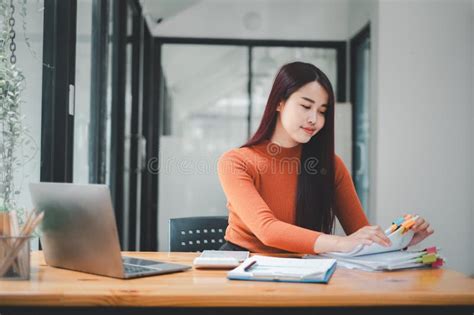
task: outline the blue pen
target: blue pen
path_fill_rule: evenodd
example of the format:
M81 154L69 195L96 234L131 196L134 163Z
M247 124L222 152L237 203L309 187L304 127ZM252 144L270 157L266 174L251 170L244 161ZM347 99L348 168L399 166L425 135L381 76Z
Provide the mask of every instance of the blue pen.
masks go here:
M256 266L257 261L255 260L254 260L245 267L244 266L244 271L246 272L250 270L255 264Z

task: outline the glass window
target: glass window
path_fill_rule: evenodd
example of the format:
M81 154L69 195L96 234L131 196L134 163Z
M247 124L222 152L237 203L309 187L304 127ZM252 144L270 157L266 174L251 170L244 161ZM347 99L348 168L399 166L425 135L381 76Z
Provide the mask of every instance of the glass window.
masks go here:
M275 75L282 65L295 61L305 61L316 65L327 74L335 89L337 80L337 50L332 48L290 47L239 46L225 45L184 44L163 44L161 53L163 73L164 88L160 93L162 99L160 120L159 217L159 250L168 250L168 232L167 222L170 217L217 215L227 215L226 201L218 180L216 166L218 158L227 150L241 146L256 130L260 122ZM350 123L350 112L344 111L341 116L343 124ZM248 88L251 80L251 105ZM350 139L345 139L349 148L351 144ZM251 60L251 74L249 74L249 60Z
M123 204L124 229L123 234L124 240L123 244L124 248L129 248L128 239L129 241L129 227L130 203L130 176L131 172L135 172L135 170L131 170L130 151L132 138L131 127L132 105L132 97L136 97L132 93L132 68L133 62L132 58L133 42L127 40L126 51L125 91L125 118L124 159ZM130 5L127 5L127 37L131 37L133 34L133 25L134 13ZM131 210L135 212L135 209Z
M162 63L166 98L161 106L163 111L161 123L159 189L159 220L161 224L159 230L159 250L168 250L168 229L164 224L169 218L190 215L226 215L225 198L223 194L213 193L221 190L216 173L217 160L224 151L243 144L247 138L248 116L248 47L213 45L173 44L162 46Z
M366 212L369 213L369 164L370 122L369 118L370 110L369 98L370 76L370 49L369 38L366 39L356 47L356 69L354 69L356 77L355 84L355 95L354 99L356 111L355 116L356 119L354 161L355 165L353 176L357 193Z
M75 86L75 106L74 129L74 143L73 166L73 182L78 183L89 183L89 140L91 101L91 65L92 21L92 0L77 0L77 17L76 53Z
M99 58L93 55L101 46L95 47L93 35L101 39L101 35L94 27L101 29L102 22L98 19L92 20L94 14L100 14L96 11L104 10L103 2L99 3L89 0L77 0L77 7L76 56L75 79L75 101L74 134L73 173L73 182L85 184L96 180L100 182L108 181L110 141L111 78L111 40L107 42L107 51ZM98 108L103 105L99 97L93 98L94 89L93 88L94 80L100 80L104 84L100 86L100 95L105 94L105 101L107 107L105 117L98 113ZM106 126L106 137L98 140L100 152L94 152L96 149L91 137L98 137L104 122ZM105 60L107 73L100 79L95 79L102 70L99 65L94 64L98 60ZM111 3L106 4L108 12L107 23L111 22ZM91 163L97 163L98 155L101 165L94 165ZM111 28L109 24L109 34L108 39L110 39ZM100 25L92 26L96 22ZM94 123L91 119L98 119ZM106 145L101 145L104 141Z

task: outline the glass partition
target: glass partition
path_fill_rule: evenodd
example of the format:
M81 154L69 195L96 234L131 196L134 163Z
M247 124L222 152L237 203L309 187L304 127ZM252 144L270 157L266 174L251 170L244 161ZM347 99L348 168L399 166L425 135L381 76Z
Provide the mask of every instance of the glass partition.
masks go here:
M162 63L165 82L165 95L162 107L161 120L159 190L159 250L168 250L168 218L192 215L226 215L225 200L220 187L216 172L217 159L225 150L242 145L247 138L248 118L248 49L244 47L219 45L172 44L162 46Z

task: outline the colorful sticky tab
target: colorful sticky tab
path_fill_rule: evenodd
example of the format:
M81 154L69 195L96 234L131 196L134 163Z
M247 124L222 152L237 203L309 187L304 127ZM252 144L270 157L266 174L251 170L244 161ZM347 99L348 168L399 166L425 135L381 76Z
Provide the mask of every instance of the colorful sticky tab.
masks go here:
M437 258L437 260L433 263L430 265L434 268L437 268L443 266L444 262L442 258Z
M409 220L404 222L401 227L402 231L402 235L403 234L409 230L415 223L416 222L412 219Z
M427 248L424 250L429 254L435 254L437 253L437 249L436 246L431 247Z
M408 220L412 218L412 215L408 214L403 217L405 218L403 219Z
M404 228L408 230L409 229L415 224L415 220L411 219L407 221L405 221L402 225Z
M390 228L390 232L394 232L398 227L398 225L396 224L392 224L392 226Z
M421 262L424 264L431 264L437 261L437 256L434 254L427 254L421 257Z

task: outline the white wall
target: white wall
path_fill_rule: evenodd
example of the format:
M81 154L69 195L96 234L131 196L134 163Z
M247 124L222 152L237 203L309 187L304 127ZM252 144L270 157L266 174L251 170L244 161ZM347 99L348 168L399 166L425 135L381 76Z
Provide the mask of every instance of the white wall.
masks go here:
M244 0L234 1L212 0L203 0L170 18L166 18L159 24L152 23L149 19L153 35L158 36L227 38L262 39L307 40L345 40L347 36L348 6L348 0L301 0L297 1L275 0ZM160 13L160 2L147 1L144 13L157 18ZM255 29L245 25L256 25ZM167 4L161 2L161 6Z
M378 52L378 76L377 121L376 157L375 170L377 187L376 206L377 211L376 222L388 222L402 211L418 213L428 219L436 233L420 245L439 245L448 261L447 267L467 273L474 273L474 260L469 261L469 254L472 241L471 230L473 197L472 190L472 115L472 16L471 1L447 1L380 1L377 44Z
M474 70L472 70L474 67L474 0L471 0L471 54L470 52L471 59L471 107L470 105L471 113L471 128L470 132L471 138L470 142L471 148L471 157L474 157ZM470 227L474 226L474 166L471 162L471 181L470 185L471 189L471 205L470 209L471 215L471 222ZM474 265L474 242L471 242L471 251L470 249L471 257L471 266ZM471 267L471 276L474 277L474 272L473 267Z
M469 239L468 227L474 225L474 193L473 152L473 86L472 74L473 30L472 22L474 1L419 1L361 0L350 3L349 10L348 34L352 38L369 20L371 25L372 89L371 103L373 123L371 127L371 208L376 210L370 218L372 223L383 226L402 211L416 211L426 217L435 229L435 234L418 246L439 245L448 261L447 267L474 275L474 255L468 255L474 248ZM447 215L456 212L457 220L447 220ZM449 110L444 109L449 103Z
M374 17L377 13L378 3L376 0L357 0L355 1L350 1L349 4L348 27L347 33L349 37L352 37L358 33L364 26L370 22L373 28Z
M370 185L369 198L369 221L373 224L378 224L383 227L388 224L385 222L377 222L376 218L377 206L377 177L375 171L377 163L377 149L376 145L378 136L377 123L376 125L378 108L377 104L378 94L378 43L379 33L378 22L379 16L378 12L380 3L376 0L359 0L350 2L348 21L348 41L352 38L370 22L370 57L371 61L370 70L370 83L369 116L369 132L370 136L369 151L369 162L370 166L369 173L369 181ZM350 64L348 60L349 68Z

